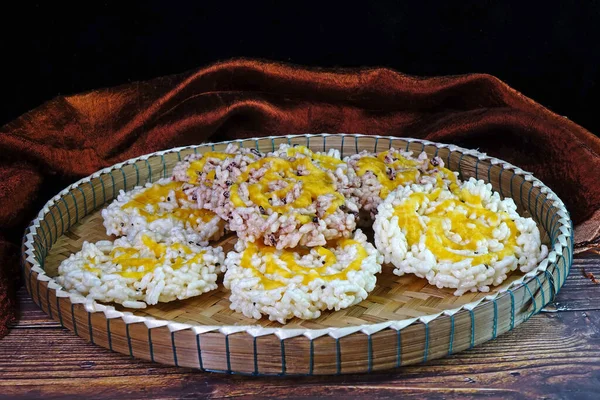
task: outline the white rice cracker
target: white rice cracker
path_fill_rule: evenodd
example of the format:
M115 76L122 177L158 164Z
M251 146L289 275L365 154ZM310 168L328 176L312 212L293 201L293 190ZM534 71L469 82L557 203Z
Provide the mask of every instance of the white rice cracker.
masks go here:
M379 207L374 226L376 247L382 252L386 263L392 263L395 267L394 274L399 275L410 273L427 279L429 283L440 288L454 288L456 296L475 291L488 292L491 285L499 285L506 279L508 274L518 268L525 273L534 269L548 253L547 247L541 244L539 229L532 219L519 216L514 201L509 198L502 200L499 193L493 191L491 184L472 178L451 190L434 184L404 186L391 193Z
M248 318L260 319L263 314L273 321L278 321L283 324L290 318L313 319L320 316L322 310L340 310L359 303L375 288L376 274L381 271L382 257L361 231L357 230L352 239L338 239L326 247L303 248L279 250L259 243L246 242L241 240L236 244L235 251L229 252L225 261L227 269L224 279L224 286L230 290L231 309L242 313Z
M230 229L236 232L241 239L251 241L260 241L269 246L274 246L279 249L300 246L324 246L328 240L350 236L355 228L355 217L358 212L358 207L354 200L346 197L340 193L346 174L347 166L333 152L332 155L313 153L309 149L300 147L283 147L277 152L248 165L245 170L231 187L229 198L231 205L231 214L228 220Z
M213 211L223 219L228 221L230 217L231 207L229 200L229 191L230 187L245 169L247 165L265 156L253 148L244 148L234 144L229 144L224 151L212 151L201 154L193 154L186 157L180 162L175 165L173 172L173 179L184 183L183 188L189 199L197 204L201 208Z
M200 208L188 200L182 189L183 183L164 178L153 184L148 182L143 188L139 186L130 191L121 191L117 198L106 208L102 211L103 223L108 235L125 236L135 237L139 231L148 230L167 236L174 229L184 229L187 233L195 234L194 241L205 245L212 240L217 240L224 235L225 222L214 213Z
M415 158L412 152L406 152L391 148L386 151L378 153L363 151L357 154L343 158L349 167L348 178L349 182L345 194L357 197L361 208L360 221L362 225L370 225L374 220L379 204L394 190L400 186L404 186L416 183L427 183L433 177L439 176L448 185L456 182L456 174L444 167L444 161L439 157L429 158L424 151Z
M120 238L113 242L105 241L94 243L84 242L81 252L73 254L60 264L56 280L65 290L83 295L92 300L118 303L129 308L142 308L162 302L166 302L193 297L217 288L217 273L223 272L224 254L221 247L204 247L196 245L183 230L173 230L167 237L151 231L141 231L131 240L126 237Z

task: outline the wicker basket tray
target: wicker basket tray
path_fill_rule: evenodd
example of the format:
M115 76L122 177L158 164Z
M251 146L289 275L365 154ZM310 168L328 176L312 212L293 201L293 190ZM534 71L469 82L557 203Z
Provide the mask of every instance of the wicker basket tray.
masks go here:
M153 361L211 371L257 375L284 375L341 374L373 371L422 362L470 348L508 331L525 321L552 300L563 284L572 264L573 232L570 217L563 204L553 192L530 174L509 164L477 152L453 146L413 139L357 135L322 134L239 140L242 146L270 152L281 143L303 144L314 150L340 149L344 156L364 150L381 151L393 147L440 156L451 170L459 171L461 178L475 177L492 183L495 190L514 199L522 214L532 216L539 225L551 253L535 270L527 274L513 272L504 284L486 293L469 293L456 298L450 290L439 289L412 275L400 277L393 275L390 266L384 266L375 289L366 300L350 308L336 312L324 312L319 319L306 321L294 319L285 325L263 319L256 322L230 310L226 290L222 288L191 299L153 306L132 313L121 307L96 303L66 292L52 279L61 261L80 249L83 242L107 239L99 212L123 189L128 189L168 176L176 163L190 153L224 149L228 143L205 144L169 150L142 156L100 171L68 187L48 202L28 228L23 243L22 263L27 289L36 303L54 319L86 340L118 352ZM221 241L227 251L235 242L235 237L229 236Z

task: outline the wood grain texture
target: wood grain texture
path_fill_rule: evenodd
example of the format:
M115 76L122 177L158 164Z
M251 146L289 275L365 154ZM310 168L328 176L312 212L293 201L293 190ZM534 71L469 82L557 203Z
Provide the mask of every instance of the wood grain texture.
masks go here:
M589 253L585 253L575 257L567 282L562 288L559 296L549 309L568 310L572 311L581 310L600 310L600 284L595 284L588 278L583 275L582 270L590 272L600 279L600 263L598 260L600 256Z
M598 302L600 287L581 274L580 267L600 277L600 257L583 253L577 257L568 279L553 305L512 331L484 344L450 357L379 373L353 375L316 377L264 378L206 373L133 359L90 344L50 320L33 304L24 291L20 291L21 316L8 336L0 342L0 398L110 398L254 398L277 397L295 398L340 397L385 399L402 396L406 398L463 398L469 396L496 399L520 399L535 398L558 399L596 399L600 390L600 312Z

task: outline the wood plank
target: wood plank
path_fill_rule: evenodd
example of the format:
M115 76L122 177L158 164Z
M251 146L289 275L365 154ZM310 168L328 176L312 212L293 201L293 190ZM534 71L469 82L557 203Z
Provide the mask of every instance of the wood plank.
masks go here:
M146 398L150 395L163 398L202 397L213 398L235 397L248 398L276 396L296 397L327 396L351 396L355 398L386 398L394 396L421 397L428 394L446 397L459 397L475 393L492 398L515 398L536 397L559 398L572 397L593 398L597 393L600 376L600 311L550 313L537 315L513 331L481 346L454 356L392 371L365 375L293 378L228 376L169 367L129 358L87 343L64 329L52 328L42 329L22 328L13 330L0 344L0 395L11 398L38 396L106 397Z
M553 304L548 305L547 310L552 311L569 311L600 310L600 304L597 300L600 296L600 284L593 283L588 277L584 276L582 270L588 273L591 273L600 279L600 256L588 253L579 255L575 257L570 273Z
M60 327L60 324L49 318L48 314L41 310L39 306L35 304L27 292L24 286L17 291L18 313L18 319L11 326L11 328L27 328L36 327L55 328Z

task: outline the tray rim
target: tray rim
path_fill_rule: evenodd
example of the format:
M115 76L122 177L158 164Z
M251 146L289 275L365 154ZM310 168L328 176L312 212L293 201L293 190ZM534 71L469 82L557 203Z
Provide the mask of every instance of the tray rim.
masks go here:
M321 134L280 135L240 139L218 142L209 142L193 145L172 148L149 153L109 166L81 179L65 188L47 202L25 231L22 250L22 266L24 274L29 263L29 273L37 272L36 280L46 282L49 290L54 290L57 297L67 297L72 304L82 304L88 313L104 313L107 319L121 318L125 324L144 322L148 329L166 326L171 333L190 328L196 335L217 331L226 336L234 333L245 332L256 338L272 334L282 340L302 335L311 340L327 335L336 340L357 332L371 335L387 328L399 331L418 322L426 324L444 315L451 317L462 310L471 311L483 302L495 301L509 292L536 279L539 274L543 274L551 263L555 264L566 248L568 256L564 269L571 268L573 253L573 227L570 215L561 199L549 188L531 173L504 161L475 150L463 148L455 145L414 138L378 135L321 133ZM538 186L552 206L558 208L558 234L553 242L554 246L549 246L549 254L535 269L493 293L459 307L418 317L345 327L334 327L315 329L308 328L264 327L257 325L207 325L183 323L146 316L138 316L129 311L118 311L112 306L91 301L80 295L64 291L45 271L38 261L34 251L34 240L41 220L60 199L81 185L126 165L171 153L180 152L187 149L206 148L216 145L235 143L241 144L259 140L303 138L325 138L329 136L350 137L357 141L360 137L390 140L403 140L409 143L421 143L424 149L427 145L440 149L445 148L451 152L455 151L487 161L492 165L500 164L504 170L511 170L516 175L522 175L524 180L531 182L533 186ZM555 289L557 293L564 282L565 276Z

